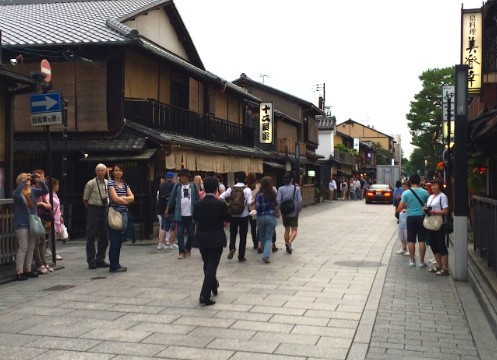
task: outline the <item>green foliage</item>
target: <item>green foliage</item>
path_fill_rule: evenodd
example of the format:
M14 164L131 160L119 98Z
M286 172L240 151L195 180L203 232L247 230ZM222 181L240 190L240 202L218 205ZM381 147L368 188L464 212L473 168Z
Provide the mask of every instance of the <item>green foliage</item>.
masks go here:
M358 154L356 150L355 149L346 147L344 144L338 144L334 146L334 148L340 151L351 154L356 155Z
M439 69L429 69L423 72L419 78L422 82L422 88L420 92L415 95L413 100L410 105L410 111L406 116L412 137L411 143L419 148L417 152L411 155L412 170L419 170L424 173L425 167L424 160L427 159L427 169L429 174L435 172L437 162L441 159L443 148L442 136L443 132L442 125L442 85L454 85L454 67ZM422 167L418 162L422 158Z
M376 154L376 164L379 165L390 165L392 157L393 157L391 152L383 148L381 144L377 142L376 143L372 143L371 146L375 152Z
M424 174L425 166L425 153L423 149L419 148L415 148L412 153L410 159L407 164L402 163L402 166L406 173L408 177L413 174L419 173L420 174Z

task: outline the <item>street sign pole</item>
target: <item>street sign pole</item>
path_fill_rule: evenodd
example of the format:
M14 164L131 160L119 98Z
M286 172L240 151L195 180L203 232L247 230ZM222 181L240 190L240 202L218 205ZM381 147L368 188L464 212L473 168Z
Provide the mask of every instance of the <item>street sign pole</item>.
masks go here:
M67 151L67 146L68 130L67 119L68 103L67 99L64 99L63 123L63 136L64 148L62 166L62 174L63 194L62 198L61 207L63 219L69 218L66 216L67 212L66 206L67 202L67 156L68 158ZM63 239L63 243L65 244L66 239Z

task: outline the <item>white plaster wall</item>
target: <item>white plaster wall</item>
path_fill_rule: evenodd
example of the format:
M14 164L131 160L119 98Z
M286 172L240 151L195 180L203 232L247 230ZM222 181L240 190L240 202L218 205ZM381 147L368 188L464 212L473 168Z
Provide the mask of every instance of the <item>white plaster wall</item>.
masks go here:
M154 10L151 10L148 14L139 16L134 19L124 22L125 25L137 29L141 36L150 40L173 53L188 61L189 61L186 52L184 48L178 39L177 34L172 25L167 15L163 9L158 9Z
M332 131L319 131L318 136L319 145L317 149L316 150L316 154L318 155L323 155L327 160L332 153L333 155L334 147L334 132Z

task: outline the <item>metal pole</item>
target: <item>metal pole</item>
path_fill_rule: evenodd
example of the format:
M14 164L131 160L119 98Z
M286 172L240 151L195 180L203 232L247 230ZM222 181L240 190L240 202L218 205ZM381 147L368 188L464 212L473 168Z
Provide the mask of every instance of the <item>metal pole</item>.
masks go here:
M47 124L45 127L45 132L47 136L47 165L46 163L47 172L49 175L48 187L49 189L49 202L53 213L53 185L52 178L53 178L52 169L51 143L50 129ZM52 262L56 265L55 241L55 236L54 221L52 218L51 225L50 234L52 258Z
M454 235L454 267L452 272L455 280L463 281L467 281L468 275L467 220L468 208L467 143L468 117L467 111L468 93L468 65L455 65L456 76L455 89L455 133L454 140L455 144L454 155L454 195Z
M68 100L64 99L63 123L63 136L64 148L62 166L62 176L63 192L61 201L61 205L62 215L63 219L66 219L67 212L66 208L67 200L67 159L68 156L67 153L68 127L67 122ZM66 240L64 238L63 242L64 244Z

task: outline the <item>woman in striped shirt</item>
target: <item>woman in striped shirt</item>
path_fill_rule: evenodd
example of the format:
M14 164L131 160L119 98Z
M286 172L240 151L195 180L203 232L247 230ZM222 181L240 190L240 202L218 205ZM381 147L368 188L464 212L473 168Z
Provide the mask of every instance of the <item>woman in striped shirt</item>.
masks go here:
M128 205L134 202L134 196L130 188L126 183L122 181L123 173L122 166L115 164L112 170L113 180L109 180L108 185L108 191L110 199L110 206L121 213L122 217L123 228L120 230L116 230L109 228L109 235L110 241L109 252L110 272L123 272L128 271L126 267L120 265L119 260L122 242L126 241L126 233L128 222L128 218L127 214L128 210Z

